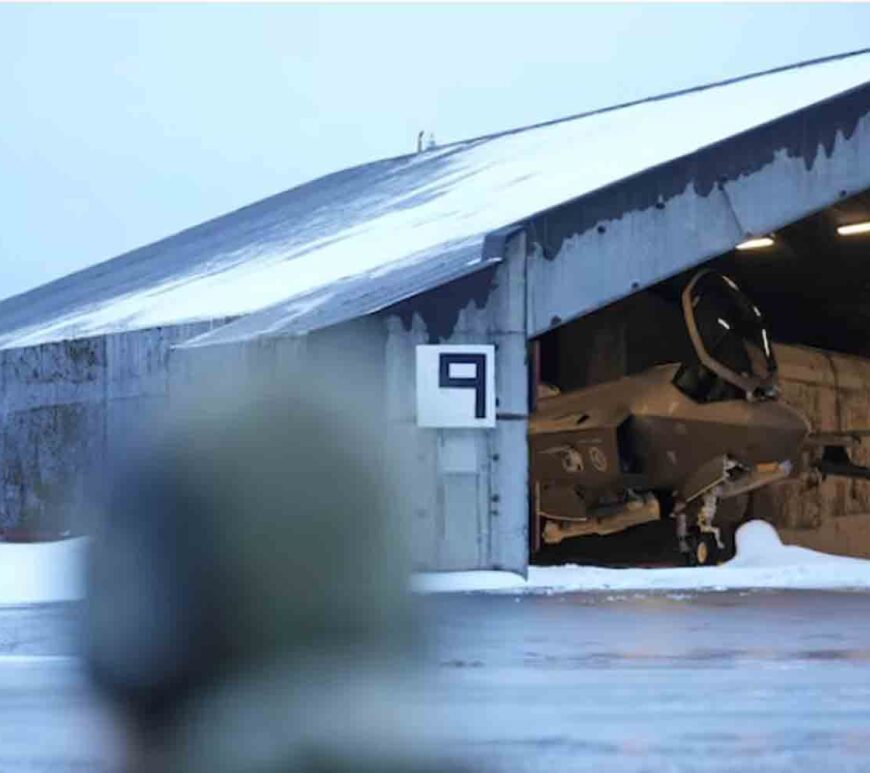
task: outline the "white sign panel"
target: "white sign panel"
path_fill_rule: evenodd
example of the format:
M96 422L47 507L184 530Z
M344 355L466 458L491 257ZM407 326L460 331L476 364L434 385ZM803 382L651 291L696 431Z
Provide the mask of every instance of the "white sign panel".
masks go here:
M417 422L420 427L494 427L496 419L495 390L495 349L493 345L453 344L447 345L418 345L416 351Z

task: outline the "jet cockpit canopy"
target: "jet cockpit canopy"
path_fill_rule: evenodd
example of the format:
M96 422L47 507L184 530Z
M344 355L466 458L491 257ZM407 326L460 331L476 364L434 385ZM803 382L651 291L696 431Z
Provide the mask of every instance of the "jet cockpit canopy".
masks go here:
M691 340L700 362L711 371L752 398L763 399L775 396L777 367L764 320L760 311L729 277L707 270L696 274L683 291L682 302L684 316Z

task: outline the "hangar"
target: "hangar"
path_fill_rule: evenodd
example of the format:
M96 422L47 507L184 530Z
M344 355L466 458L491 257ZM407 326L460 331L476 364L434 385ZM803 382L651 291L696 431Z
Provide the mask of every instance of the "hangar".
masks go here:
M852 419L870 427L867 296L870 241L859 233L847 240L838 229L870 220L870 49L803 63L370 163L321 178L0 303L0 517L5 528L45 525L82 505L84 476L163 408L203 364L220 361L228 372L300 368L323 347L342 346L349 367L377 368L391 437L411 451L407 500L396 504L413 522L415 561L426 569L501 568L524 572L535 544L529 527L528 420L540 377L569 388L630 369L632 357L656 337L655 315L641 308L649 293L663 295L691 269L711 261L728 267L767 310L794 397L820 426ZM787 510L773 515L809 543L823 531L843 552L870 553L870 492L854 482L813 498L816 510L808 516L806 491L783 496ZM775 234L770 250L735 251L738 244ZM827 523L850 521L845 531Z

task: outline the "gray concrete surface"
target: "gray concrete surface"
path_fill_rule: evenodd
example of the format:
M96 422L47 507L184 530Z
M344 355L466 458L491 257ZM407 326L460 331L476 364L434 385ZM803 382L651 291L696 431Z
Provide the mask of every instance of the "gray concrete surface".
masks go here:
M438 632L433 653L438 660L442 687L432 698L464 717L456 744L485 771L725 771L870 770L870 595L851 593L791 592L730 592L697 594L577 594L525 597L491 596L442 597L431 601Z
M430 628L425 657L433 668L426 688L427 703L449 720L438 731L455 754L485 772L652 771L870 771L870 594L821 592L723 592L698 594L457 595L421 598ZM118 769L118 731L95 701L74 658L0 655L0 771L109 771ZM16 616L34 612L0 610L0 627L7 629Z

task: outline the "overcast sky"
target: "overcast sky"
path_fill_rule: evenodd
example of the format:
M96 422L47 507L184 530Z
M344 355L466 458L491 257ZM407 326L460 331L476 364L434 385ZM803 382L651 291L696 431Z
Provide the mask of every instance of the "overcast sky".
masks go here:
M357 163L412 151L418 129L431 130L442 143L817 56L870 46L870 5L677 5L663 6L456 6L212 6L0 5L0 298L12 295L323 174Z

